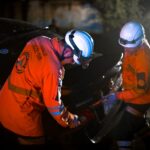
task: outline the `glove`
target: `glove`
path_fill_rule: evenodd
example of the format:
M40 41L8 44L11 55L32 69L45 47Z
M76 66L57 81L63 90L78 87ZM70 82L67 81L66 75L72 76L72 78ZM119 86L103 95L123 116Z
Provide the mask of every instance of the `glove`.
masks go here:
M65 122L66 125L70 128L74 128L80 125L80 122L77 115L70 113L72 112L67 111L67 109L65 109L61 117L62 121Z
M109 112L110 112L111 108L115 105L117 101L116 94L114 93L110 93L112 94L109 94L103 97L102 100L103 98L103 102L104 112L106 116Z
M111 94L105 96L101 99L104 99L105 102L105 100L109 102L108 103L112 104L116 102L117 98L116 99L116 94L115 93L111 93Z
M69 120L68 118L68 124L69 128L75 128L79 126L81 124L79 120L77 115L70 114L73 116L70 116Z

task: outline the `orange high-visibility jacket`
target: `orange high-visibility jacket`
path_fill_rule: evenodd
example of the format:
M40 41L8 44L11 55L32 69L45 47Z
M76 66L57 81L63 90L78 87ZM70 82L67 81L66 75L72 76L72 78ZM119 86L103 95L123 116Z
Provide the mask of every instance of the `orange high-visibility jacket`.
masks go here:
M61 125L65 127L68 126L61 120L61 113L64 109L64 106L60 98L61 94L62 78L62 66L55 52L53 51L60 51L59 43L57 38L51 38L40 36L33 39L28 42L20 55L17 60L10 75L1 90L0 97L0 121L3 125L3 126L12 131L20 135L27 136L43 136L43 129L41 119L41 113L46 106L49 111L56 121Z
M150 103L150 47L147 41L146 41L135 51L137 52L130 54L132 53L125 52L123 60L122 69L123 88L123 91L117 93L117 98L123 100L128 103L139 104L145 104Z

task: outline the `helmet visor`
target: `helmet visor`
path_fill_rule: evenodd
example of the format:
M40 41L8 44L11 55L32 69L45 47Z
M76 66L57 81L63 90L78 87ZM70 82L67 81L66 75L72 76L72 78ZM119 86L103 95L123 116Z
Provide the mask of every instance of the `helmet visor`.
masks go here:
M134 39L130 41L127 40L122 38L119 38L119 43L123 45L131 44L135 44L138 40L142 38L142 36L141 36L136 39Z

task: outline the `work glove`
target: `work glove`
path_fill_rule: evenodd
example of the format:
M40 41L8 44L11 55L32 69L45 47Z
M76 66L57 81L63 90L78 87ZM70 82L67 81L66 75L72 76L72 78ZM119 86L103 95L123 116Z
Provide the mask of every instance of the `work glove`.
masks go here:
M87 117L83 115L79 116L75 115L73 121L72 119L70 124L69 122L69 127L72 128L74 128L80 126L85 126L86 125L88 121Z
M78 127L81 123L79 120L79 117L76 115L70 113L69 115L70 115L68 120L68 124L69 128L74 128Z
M109 101L107 102L112 103L116 102L117 98L116 99L116 94L115 93L111 93L105 96L103 96L103 99Z
M104 112L106 115L110 112L111 108L116 104L117 100L116 94L115 93L111 93L107 95L102 97L103 102Z
M79 126L81 124L79 120L79 117L77 115L73 114L66 109L65 109L61 117L62 121L70 128L74 128Z

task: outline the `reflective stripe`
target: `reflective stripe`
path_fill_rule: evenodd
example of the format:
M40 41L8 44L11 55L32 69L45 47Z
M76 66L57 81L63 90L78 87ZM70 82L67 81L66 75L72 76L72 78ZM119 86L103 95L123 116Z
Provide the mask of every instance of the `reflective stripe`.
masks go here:
M47 107L49 111L53 116L57 116L62 114L62 110L63 112L65 107L63 106L65 105L61 105L61 106Z
M23 87L18 87L12 84L10 80L10 77L8 77L8 86L9 90L10 90L18 94L24 95L27 96L35 97L41 99L42 95L39 93L35 91L22 88Z
M49 112L54 116L62 115L61 114L61 112Z

